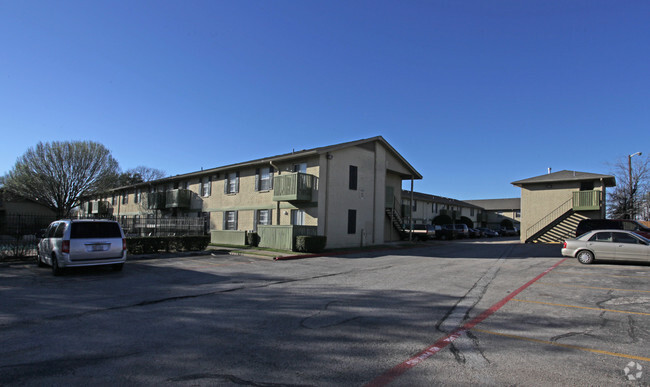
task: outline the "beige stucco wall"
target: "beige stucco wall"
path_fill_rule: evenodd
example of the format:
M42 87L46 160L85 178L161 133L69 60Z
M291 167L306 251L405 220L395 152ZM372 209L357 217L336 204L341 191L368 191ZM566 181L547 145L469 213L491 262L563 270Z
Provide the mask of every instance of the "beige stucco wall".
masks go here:
M527 237L527 230L566 202L572 200L573 192L580 191L580 181L576 182L555 182L551 184L539 184L527 185L521 188L521 241L524 242ZM594 190L601 191L605 190L600 181L594 181ZM603 191L603 201L605 195Z
M386 186L392 187L397 203L401 203L402 176L410 171L380 143L376 142L331 151L331 153L301 157L281 162L274 162L275 171L274 178L280 173L293 171L293 164L307 163L307 173L316 176L318 180L311 202L299 203L280 202L280 225L291 224L291 209L301 209L305 210L305 226L318 226L318 234L328 236L328 248L381 244L387 241L399 239L399 235L394 231L385 213ZM272 209L272 224L277 225L278 203L272 200L273 191L255 191L255 170L262 165L203 175L212 177L211 194L207 197L200 197L200 178L192 177L178 182L188 181L188 190L193 191L190 209L176 209L177 216L199 216L201 212L209 212L210 230L222 230L224 211L238 211L238 230L254 230L254 211L261 209ZM146 215L155 211L145 209L144 200L134 203L134 189L129 189L128 204L121 204L121 193L116 193L116 200L111 213L116 216ZM239 191L235 194L224 194L224 182L229 172L239 172ZM349 190L349 165L358 167L357 190ZM356 233L348 234L348 212L351 208L357 211ZM166 183L164 187L155 184L154 189L158 191L173 189L173 184ZM162 211L163 216L170 216L171 210ZM106 196L105 200L112 202L112 196ZM143 196L150 189L142 188Z
M328 191L327 206L326 210L327 224L324 232L328 239L327 247L331 248L367 245L376 239L374 234L376 218L374 211L376 197L374 196L375 186L375 152L359 147L350 147L331 152L331 159L327 160L330 171L325 182ZM349 168L351 164L358 167L357 190L349 190ZM348 235L348 212L352 209L356 210L356 233Z

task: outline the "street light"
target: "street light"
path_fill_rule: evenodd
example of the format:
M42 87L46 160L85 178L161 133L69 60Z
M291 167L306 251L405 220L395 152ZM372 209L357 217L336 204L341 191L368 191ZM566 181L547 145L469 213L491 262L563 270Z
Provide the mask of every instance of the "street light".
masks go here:
M630 211L630 219L633 219L635 214L634 213L634 204L633 195L634 195L632 179L632 173L631 158L634 156L641 156L643 152L636 152L636 153L629 155L628 156L628 167L629 173L630 195L629 205Z

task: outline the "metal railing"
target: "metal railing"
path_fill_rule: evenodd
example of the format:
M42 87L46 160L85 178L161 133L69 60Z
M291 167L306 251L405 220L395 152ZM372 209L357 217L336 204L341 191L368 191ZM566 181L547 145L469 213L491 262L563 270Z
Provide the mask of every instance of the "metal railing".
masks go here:
M526 230L525 239L526 240L538 232L558 218L562 215L567 212L573 208L573 198L571 198L545 216L532 226L531 226Z

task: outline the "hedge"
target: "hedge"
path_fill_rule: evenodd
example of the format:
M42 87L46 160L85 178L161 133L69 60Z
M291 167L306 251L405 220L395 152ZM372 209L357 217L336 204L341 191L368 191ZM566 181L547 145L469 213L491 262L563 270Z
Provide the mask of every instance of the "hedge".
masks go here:
M323 251L326 245L327 236L312 236L300 235L296 237L296 241L295 245L294 250L300 252L313 253L317 253Z
M170 236L168 237L130 237L126 238L127 249L130 254L150 254L162 251L168 252L173 251L199 251L204 250L210 242L210 236Z

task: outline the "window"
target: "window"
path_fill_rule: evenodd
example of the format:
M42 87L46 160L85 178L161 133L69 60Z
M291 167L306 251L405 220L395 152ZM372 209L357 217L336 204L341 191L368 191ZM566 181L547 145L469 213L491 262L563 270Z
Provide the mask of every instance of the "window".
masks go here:
M134 198L134 203L139 203L140 201L141 190L140 189L136 189L135 191Z
M357 190L358 171L358 167L356 166L350 165L349 168L349 189L352 190Z
M304 225L305 223L305 211L303 210L291 210L291 224L294 225Z
M238 193L239 189L239 172L231 172L233 173L226 174L224 181L224 193L227 194L234 194Z
M62 238L63 236L66 225L66 223L60 223L56 228L54 232L54 238Z
M122 195L122 204L127 204L128 202L128 192L123 192Z
M432 212L434 213L438 212L438 203L433 203L432 206Z
M209 177L205 177L200 179L200 195L203 197L209 197L211 194L211 178Z
M270 191L273 187L273 167L266 167L264 168L260 168L256 170L256 174L255 189L257 191Z
M590 241L605 242L611 242L613 241L612 234L611 232L601 232L594 234L590 239Z
M521 212L520 211L516 211L515 213L515 217L518 218L522 217L521 216Z
M470 208L470 216L474 216L475 212L475 209L474 208Z
M348 228L347 233L350 234L355 234L356 232L356 210L352 209L348 210Z
M237 230L237 219L238 215L237 211L225 211L224 214L223 225L223 229L226 230Z
M272 214L272 210L268 209L264 209L266 210L257 210L255 216L256 214L256 219L255 224L258 225L271 225Z
M628 234L616 232L612 233L614 238L615 243L635 244L639 244L639 240L636 238Z
M413 202L412 211L417 211L417 200L414 200Z
M189 182L187 181L183 181L185 182L181 182L180 187L183 189L189 189Z

